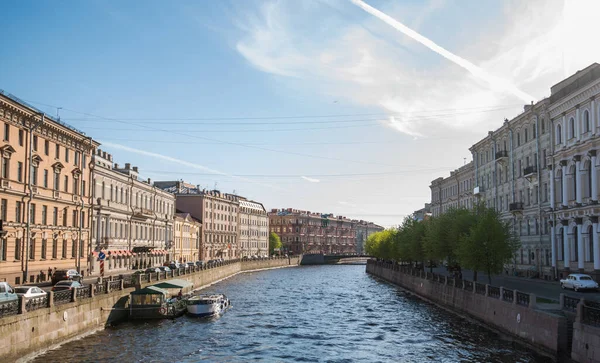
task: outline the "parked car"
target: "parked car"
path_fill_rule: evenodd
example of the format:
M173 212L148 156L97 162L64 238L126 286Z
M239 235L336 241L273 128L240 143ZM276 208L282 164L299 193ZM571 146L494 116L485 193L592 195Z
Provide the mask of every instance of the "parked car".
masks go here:
M590 275L582 274L569 274L566 279L560 280L561 288L565 289L569 288L575 291L584 290L595 290L597 291L599 287L598 283L593 280Z
M36 300L40 298L47 296L47 292L38 287L32 286L20 286L22 287L17 287L14 289L17 295L18 296L22 296L27 299L30 300Z
M202 267L206 264L205 263L204 261L197 261L195 262L196 266L201 267Z
M157 268L161 271L167 272L169 272L172 270L167 266L161 266Z
M18 297L14 290L9 283L5 282L0 282L0 302L6 302L16 300L18 299Z
M196 266L195 263L190 261L191 262L187 262L188 267L192 268Z
M64 280L71 280L80 281L82 276L79 274L77 270L73 269L69 269L67 270L57 270L53 273L51 282L54 286L57 282Z
M74 288L80 288L84 286L80 283L80 282L72 280L62 280L64 281L60 281L52 287L52 291L71 290Z
M181 265L179 262L173 261L169 264L169 266L168 267L173 270L178 269L182 266Z
M148 268L143 272L148 273L156 273L161 272L160 268L156 267L151 267L153 268Z

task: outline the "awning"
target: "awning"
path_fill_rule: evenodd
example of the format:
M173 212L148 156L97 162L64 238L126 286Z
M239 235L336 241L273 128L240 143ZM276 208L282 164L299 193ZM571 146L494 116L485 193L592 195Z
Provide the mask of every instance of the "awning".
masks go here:
M148 286L142 289L141 289L131 292L132 295L148 295L161 294L166 296L169 294L168 291L154 285L150 286Z
M163 289L182 289L184 288L193 286L193 284L185 280L178 279L175 279L171 280L165 281L155 284L151 286L156 287Z

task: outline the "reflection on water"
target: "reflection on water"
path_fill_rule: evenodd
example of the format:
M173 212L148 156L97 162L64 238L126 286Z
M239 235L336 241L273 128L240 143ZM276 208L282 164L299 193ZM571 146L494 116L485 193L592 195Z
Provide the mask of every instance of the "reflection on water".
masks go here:
M210 287L207 291L225 293L232 301L233 307L221 318L199 319L185 316L174 320L143 322L128 322L65 345L36 358L34 362L90 362L106 360L118 362L235 362L243 361L296 362L550 362L551 360L513 343L478 325L457 317L433 305L424 302L396 288L365 273L365 266L338 266L316 266L270 270L239 275Z

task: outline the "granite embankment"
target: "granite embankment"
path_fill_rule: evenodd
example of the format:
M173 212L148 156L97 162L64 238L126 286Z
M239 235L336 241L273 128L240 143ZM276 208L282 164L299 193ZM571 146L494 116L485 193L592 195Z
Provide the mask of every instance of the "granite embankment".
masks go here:
M12 361L52 347L74 338L102 329L106 326L127 319L129 294L136 289L151 285L157 281L175 278L188 280L197 289L242 272L299 265L299 257L271 259L248 261L230 261L211 268L188 270L177 270L167 273L140 275L127 275L120 279L87 286L83 288L64 292L49 293L48 298L32 303L22 299L15 306L5 305L0 323L0 361Z

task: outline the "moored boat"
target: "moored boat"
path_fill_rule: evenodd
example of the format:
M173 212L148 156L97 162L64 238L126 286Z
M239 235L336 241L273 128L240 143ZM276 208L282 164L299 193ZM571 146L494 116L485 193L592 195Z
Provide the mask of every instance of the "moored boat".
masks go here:
M231 305L230 301L225 295L221 294L216 294L212 295L202 295L194 296L188 299L187 300L187 310L188 314L199 317L211 316L215 315L219 315L226 311Z
M161 282L132 292L129 307L130 313L129 315L131 319L153 319L174 318L183 315L186 310L186 300L182 294L188 291L192 288L192 284L183 280L172 280Z

